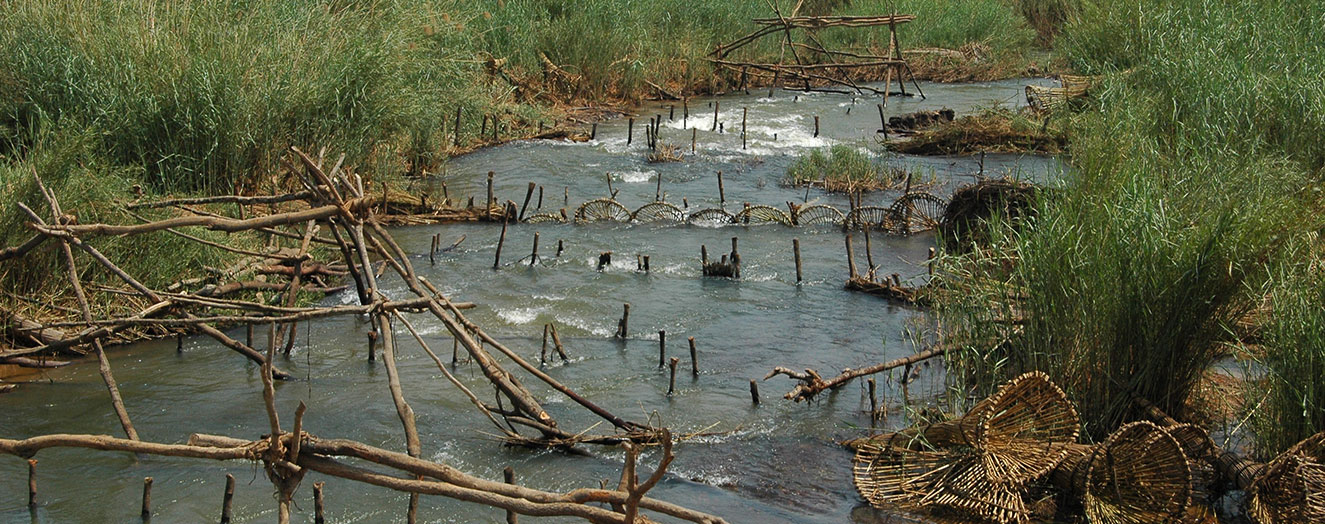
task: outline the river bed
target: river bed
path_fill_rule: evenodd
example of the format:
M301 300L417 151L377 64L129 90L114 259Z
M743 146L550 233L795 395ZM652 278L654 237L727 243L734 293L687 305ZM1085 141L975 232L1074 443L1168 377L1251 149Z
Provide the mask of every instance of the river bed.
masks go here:
M537 362L544 323L556 323L572 360L548 362L547 373L621 417L664 425L678 433L719 432L677 444L675 463L651 496L722 516L730 522L911 522L910 518L868 508L850 486L850 454L834 441L866 434L871 423L862 381L807 404L780 399L794 384L783 376L759 383L763 403L752 405L747 385L776 366L816 369L825 375L910 354L927 327L923 312L843 289L847 271L841 229L829 226L791 228L780 225L705 227L676 224L587 224L514 224L509 228L500 269L492 268L500 226L473 224L402 227L392 231L421 273L455 299L479 303L467 316L526 357ZM667 201L693 209L719 206L716 173L723 171L728 210L750 204L821 203L847 210L847 197L782 186L781 177L798 154L839 143L879 153L876 97L752 89L752 93L691 100L689 119L666 103L642 107L628 146L626 118L600 123L593 142L519 141L452 159L428 185L433 193L443 181L452 197L484 195L487 171L494 171L497 195L520 203L530 181L544 186L543 213L608 195L607 177L629 210L653 201L660 185ZM156 522L209 522L218 518L225 473L237 477L236 522L270 522L276 517L272 488L258 465L75 450L49 450L39 453L40 507L30 513L26 505L26 463L14 457L0 459L0 522L123 522L137 519L143 477L152 475ZM147 342L115 349L109 354L128 410L144 440L183 443L192 432L254 438L268 431L257 368L207 338L193 337L176 353L174 341ZM487 422L445 378L405 332L397 349L405 395L416 413L425 457L494 480L510 465L523 485L562 492L620 478L621 450L583 445L584 454L504 448ZM300 378L277 385L277 404L288 421L300 400L309 405L304 430L321 437L346 438L401 451L405 444L381 363L366 362L366 323L346 317L302 325L293 354L277 363ZM43 374L1 400L0 437L18 438L50 433L120 434L93 360ZM1061 170L1057 161L1033 156L989 155L981 157L891 157L886 160L937 180L931 192L944 197L981 171L1043 181ZM311 482L324 480L330 522L403 522L407 495L309 474L297 495L295 522L312 522ZM966 114L983 107L1023 105L1022 87L1035 79L959 85L921 83L928 98L891 98L887 115L947 107ZM933 233L905 236L873 235L873 257L881 275L896 273L906 282L923 284ZM422 498L420 522L505 522L502 511L435 497ZM524 381L565 428L609 431L597 418L530 378ZM730 238L739 236L743 278L737 281L699 276L700 245L715 257L730 250ZM643 136L648 115L663 115L661 139L687 151L681 163L647 164ZM921 366L905 392L919 406L944 391L941 363ZM891 409L882 427L904 426L899 374L879 377L881 394ZM675 395L667 397L668 373L658 368L659 331L666 331L667 355L682 358ZM412 315L432 347L450 356L451 338L431 316ZM481 396L491 390L480 373L462 360L456 374ZM432 235L440 233L443 246L466 239L431 265L427 253ZM627 341L612 339L624 303L632 304ZM801 240L806 281L796 284L792 240ZM700 374L690 375L686 338L697 340ZM888 205L900 194L895 191L866 194L865 205ZM540 235L541 264L518 263L530 251L535 232ZM382 289L393 298L409 296L400 281L387 278ZM748 143L743 150L739 131L743 108L748 108ZM356 301L352 290L327 297L328 304ZM656 450L641 457L642 472L650 472L658 457ZM651 272L636 271L636 255L649 255ZM613 264L597 271L598 254L613 251ZM712 132L714 101L725 133ZM856 240L857 264L865 265L864 241ZM691 128L698 128L696 154L689 154Z

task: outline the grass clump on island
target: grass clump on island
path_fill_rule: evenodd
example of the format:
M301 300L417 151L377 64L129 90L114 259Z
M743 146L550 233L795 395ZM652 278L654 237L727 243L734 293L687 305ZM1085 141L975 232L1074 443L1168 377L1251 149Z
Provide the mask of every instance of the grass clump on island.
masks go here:
M1325 172L1325 144L1316 139L1325 129L1325 65L1314 58L1325 37L1323 26L1301 22L1325 17L1325 5L1302 0L1267 5L1249 0L1230 0L1213 9L1197 1L1171 0L1148 6L1086 2L1054 40L1079 73L1103 76L1087 107L1077 114L1062 114L1072 145L1067 177L1043 194L1034 217L1015 228L993 226L986 249L946 258L945 284L965 292L947 294L939 314L963 349L952 353L953 379L963 388L988 391L1002 378L1031 369L1046 370L1077 404L1090 435L1099 438L1125 421L1144 418L1131 401L1133 395L1146 398L1180 419L1200 420L1189 401L1218 361L1248 355L1239 322L1255 318L1264 326L1264 376L1250 383L1254 414L1258 455L1273 455L1300 436L1323 430L1320 378L1320 281L1288 266L1321 264L1321 254L1296 248L1321 228L1321 177ZM1289 429L1265 431L1278 423Z
M917 155L960 155L978 152L1059 154L1065 150L1067 141L1063 124L1050 119L1047 124L1044 116L1035 115L1025 110L987 109L972 115L961 116L950 122L941 122L922 129L912 136L903 140L889 143L889 147L898 153Z
M788 169L783 184L794 186L811 186L831 192L854 193L860 191L875 191L888 189L895 185L899 176L903 181L906 176L905 171L887 167L867 153L845 145L835 145L830 148L814 150L797 158Z

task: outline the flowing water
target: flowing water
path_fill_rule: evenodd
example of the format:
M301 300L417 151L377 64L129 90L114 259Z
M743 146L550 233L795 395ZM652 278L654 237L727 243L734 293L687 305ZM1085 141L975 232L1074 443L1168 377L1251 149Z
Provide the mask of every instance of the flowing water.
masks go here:
M513 224L507 235L501 269L491 269L500 227L484 224L406 227L393 232L421 272L455 299L479 303L467 316L508 345L537 362L543 324L556 323L572 360L549 362L546 372L622 418L665 425L679 433L718 432L681 443L669 474L649 495L726 517L729 522L911 522L907 517L867 508L852 490L849 453L833 442L864 434L871 424L862 381L805 405L780 399L794 384L783 376L759 384L763 402L752 406L747 385L776 366L817 369L824 375L911 354L925 314L841 288L847 273L842 232L832 226L791 228L780 225L709 227L663 224ZM667 200L693 209L719 206L715 173L723 170L728 210L744 202L782 206L807 199L806 191L778 183L797 154L836 143L878 152L876 99L846 95L764 92L693 101L684 123L680 106L668 121L668 106L645 107L636 123L634 144L626 145L626 119L601 123L592 142L517 141L452 160L434 183L444 181L452 198L484 194L486 173L495 170L498 196L520 202L530 180L544 186L543 212L606 196L609 173L622 203L632 209L654 200L659 176ZM120 453L52 449L39 453L40 508L30 513L26 505L26 463L14 457L0 458L0 522L124 522L137 519L143 476L153 476L156 522L215 522L227 471L237 477L236 522L272 522L276 506L271 485L254 464L131 456ZM207 338L194 337L177 353L174 341L142 343L111 351L114 370L129 411L144 440L181 443L194 431L254 439L268 431L257 368ZM623 453L615 448L583 446L583 454L503 448L493 437L494 429L443 376L407 333L401 333L398 354L405 394L416 413L425 457L494 480L510 465L523 485L559 491L617 481ZM322 437L349 438L403 452L403 433L391 403L383 366L366 361L366 323L343 317L302 326L293 355L277 363L301 378L277 384L277 403L288 426L298 401L308 403L305 430ZM10 439L55 432L120 434L93 360L46 373L1 399L0 435ZM311 482L324 479L331 522L403 522L407 495L309 474L296 496L296 522L312 522ZM1021 87L1032 80L960 85L922 84L928 100L892 98L887 114L948 107L961 112L1021 101ZM899 237L877 234L871 239L878 272L920 284L933 234ZM931 191L944 196L980 171L980 157L887 158L939 181ZM662 141L689 147L692 126L699 129L697 152L676 163L648 164L644 158L644 123L651 114L663 114ZM503 522L501 510L426 496L420 508L421 522ZM527 376L527 384L565 429L610 432L610 426ZM983 160L986 173L1015 172L1026 178L1053 176L1060 168L1053 159L991 154ZM701 244L715 257L730 250L730 237L739 237L744 279L701 278L698 259ZM943 391L938 362L921 367L905 392L920 405ZM901 374L878 377L889 413L882 427L903 425ZM435 319L412 315L431 346L449 360L452 340ZM667 355L682 358L674 396L667 397L668 373L658 367L659 333L664 329ZM462 352L456 374L482 397L492 390ZM429 265L430 236L439 233L445 247L464 235L464 241ZM632 304L627 341L612 339L624 303ZM805 283L795 284L792 238L802 243ZM808 200L847 209L846 197L810 190ZM536 232L541 235L540 265L522 264ZM686 337L696 339L700 374L689 372ZM889 205L898 192L866 194L865 205ZM400 281L387 279L383 287L391 298L409 297ZM748 108L748 149L741 149L741 108ZM636 254L650 255L651 272L636 272ZM642 473L650 471L659 454L654 450L641 457ZM613 264L597 271L598 253L614 251ZM327 303L353 303L353 290L328 297ZM726 133L712 132L714 99ZM858 265L865 266L864 242L857 233ZM820 135L813 136L813 116L820 116Z

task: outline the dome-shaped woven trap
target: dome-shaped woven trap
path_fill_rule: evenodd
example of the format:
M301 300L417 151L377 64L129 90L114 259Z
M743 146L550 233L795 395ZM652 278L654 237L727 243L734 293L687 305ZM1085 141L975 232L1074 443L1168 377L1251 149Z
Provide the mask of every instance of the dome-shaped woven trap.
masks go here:
M1077 414L1063 392L1042 373L1032 371L1006 384L959 419L872 438L855 444L858 449L854 471L857 490L875 506L899 505L951 510L993 522L1023 522L1030 516L1021 495L1026 485L1050 471L1067 452L1068 446L1078 437L1079 425Z
M564 216L560 214L550 213L539 213L526 217L525 222L530 224L553 223L563 223L566 221Z
M631 220L631 212L624 206L611 198L603 198L586 202L579 207L575 214L575 220L580 221L590 222L599 221L614 221L623 222Z
M1163 429L1149 422L1142 421L1126 425L1116 431L1102 444L1094 446L1079 446L1062 461L1054 473L1055 483L1072 491L1079 499L1089 522L1093 524L1132 524L1174 522L1182 520L1191 499L1191 474L1187 457L1176 439Z
M947 203L941 198L924 192L915 192L904 195L896 200L890 209L892 216L892 222L895 232L899 234L907 234L934 229L938 227L943 217Z
M785 225L791 225L791 217L785 212L777 208L765 205L752 205L745 207L733 217L733 221L738 224L746 225L750 224L779 223Z
M1247 491L1247 514L1255 521L1261 524L1308 523L1325 522L1325 476L1325 431L1303 440L1278 456L1262 468Z
M833 207L825 205L811 205L796 210L795 221L797 225L804 226L826 224L839 225L843 223L845 216L841 211Z
M708 208L696 212L692 214L687 218L687 222L692 225L709 226L727 225L733 223L733 215L721 209L713 208Z
M680 222L684 220L684 214L683 210L672 204L665 202L653 202L643 206L632 213L631 217L633 221L642 222L658 222L665 221Z
M845 215L844 222L845 226L849 229L863 229L867 228L876 229L891 229L893 225L891 208L875 206L862 206L854 209Z

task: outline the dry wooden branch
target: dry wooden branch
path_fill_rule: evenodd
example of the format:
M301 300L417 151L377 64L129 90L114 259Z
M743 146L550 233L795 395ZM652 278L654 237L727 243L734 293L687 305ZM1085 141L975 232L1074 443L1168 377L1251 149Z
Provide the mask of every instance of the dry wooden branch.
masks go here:
M802 382L783 397L798 402L811 399L817 394L829 389L836 389L857 378L916 363L931 358L942 355L946 352L946 347L936 347L913 355L896 359L872 366L856 369L848 369L839 375L825 381L818 373L811 369L806 369L804 373L799 373L784 367L776 367L764 377L764 381L777 375L784 375Z

